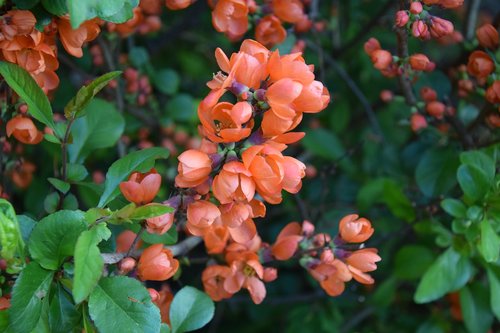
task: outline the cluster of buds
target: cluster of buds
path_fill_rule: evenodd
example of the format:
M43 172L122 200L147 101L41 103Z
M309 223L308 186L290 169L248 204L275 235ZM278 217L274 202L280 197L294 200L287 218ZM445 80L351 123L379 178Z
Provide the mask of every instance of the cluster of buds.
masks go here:
M1 54L0 59L16 64L28 71L45 93L54 90L59 84L59 79L55 72L59 65L57 57L57 49L55 35L58 34L62 45L67 52L76 57L81 57L83 53L81 48L83 44L96 38L100 31L97 20L91 20L83 23L76 29L72 29L68 17L55 17L45 28L43 33L35 28L37 21L32 12L25 10L11 10L0 17L0 44Z
M414 132L418 132L428 126L428 121L431 121L436 124L441 131L447 131L447 124L443 120L445 116L454 116L456 112L455 107L447 105L438 99L437 91L429 87L423 87L420 91L420 96L423 102L423 109L425 110L425 114L423 114L416 112L411 115L411 127Z
M374 67L380 71L385 77L392 77L403 74L410 75L423 71L428 72L435 70L435 64L425 55L420 53L414 54L406 58L402 59L392 55L390 51L382 49L378 40L374 38L370 38L364 45L365 52L369 55Z
M422 1L412 1L408 10L401 10L396 13L395 18L395 25L400 28L404 28L411 32L414 37L425 40L432 38L439 39L454 34L454 25L449 21L433 15L429 13L431 6L438 6L446 8L455 8L459 7L463 4L463 0L442 0L438 1L430 0L424 0Z
M131 35L136 34L144 35L159 31L161 28L161 21L160 17L162 9L162 0L141 0L138 6L133 9L133 17L129 20L121 24L109 23L107 25L108 31L117 33L120 37L125 38Z
M142 106L146 105L150 96L152 92L152 87L148 76L140 73L139 71L129 66L124 72L123 76L125 80L125 88L127 93L131 95L132 98L134 98L137 105Z
M217 31L225 33L232 41L240 40L249 29L249 21L255 22L255 37L257 41L269 47L275 45L284 41L287 35L284 24L292 24L294 28L297 32L303 32L308 31L313 24L304 10L309 1L297 0L277 0L267 1L263 4L259 5L253 0L209 0L212 10L212 21L213 25Z

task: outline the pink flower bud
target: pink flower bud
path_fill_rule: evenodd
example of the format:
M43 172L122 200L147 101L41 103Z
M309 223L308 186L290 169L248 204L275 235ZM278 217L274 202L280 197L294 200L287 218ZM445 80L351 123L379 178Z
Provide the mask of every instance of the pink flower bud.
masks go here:
M396 11L395 20L395 25L399 27L403 27L407 24L409 20L409 16L407 12L408 11L401 10L397 12Z
M410 6L410 12L413 14L420 14L422 12L423 8L421 2L415 1L416 2L412 2Z
M119 269L121 274L126 274L133 270L135 268L136 264L136 260L130 257L126 257L120 262Z

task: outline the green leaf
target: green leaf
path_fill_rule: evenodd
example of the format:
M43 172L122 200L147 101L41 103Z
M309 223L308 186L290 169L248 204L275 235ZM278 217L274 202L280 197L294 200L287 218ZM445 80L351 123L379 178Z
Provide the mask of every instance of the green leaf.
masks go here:
M156 88L161 92L168 95L173 95L178 91L180 83L180 78L177 72L171 69L164 69L157 72L153 72L153 82Z
M114 71L103 75L94 80L86 86L84 86L77 92L76 96L71 99L66 106L64 110L64 113L67 119L74 119L83 116L85 109L96 95L112 80L120 75L122 73L119 71Z
M43 301L48 295L54 272L43 269L37 262L30 262L21 273L15 283L12 294L11 306L9 310L11 325L16 333L30 333L38 324L42 311L42 305Z
M432 263L434 259L434 255L431 250L423 246L417 245L409 245L401 248L397 253L395 259L395 266L394 273L397 278L411 280L420 278L422 276Z
M64 194L68 192L70 189L70 184L66 182L56 178L49 177L47 180L53 185L55 189Z
M62 16L66 14L67 12L66 0L41 0L41 2L45 9L52 14L58 16Z
M212 318L214 314L214 303L206 294L190 286L186 286L179 291L175 296L170 307L170 318L172 330L172 333L179 333L191 331L198 329L206 325Z
M484 258L488 262L495 262L499 259L500 253L500 238L494 230L489 220L483 219L480 224L480 228L481 236L479 246L479 250Z
M124 130L125 122L123 116L118 112L113 104L97 98L89 103L86 109L86 116L78 119L74 122L72 129L73 143L68 145L69 159L71 163L82 163L88 155L97 149L105 148L114 146L121 136Z
M496 168L495 167L495 163L493 159L485 153L480 151L468 151L460 154L460 161L464 164L470 165L482 170L489 183L490 182L493 182L495 175Z
M476 284L470 287L474 289L472 291L466 286L460 290L460 303L463 319L466 327L469 333L484 333L488 332L493 321L493 317L488 306L488 297L487 292L484 287L478 284Z
M133 8L138 5L139 0L88 0L84 1L78 0L67 0L67 4L71 19L71 24L74 29L80 26L80 24L87 20L97 17L117 23L122 23L133 17Z
M148 51L143 47L133 47L129 52L128 56L130 61L133 66L137 68L141 68L150 62Z
M322 157L329 160L335 161L341 157L345 152L345 151L339 139L332 133L324 129L319 128L312 131L308 131L302 142L302 143L306 149L315 155Z
M170 326L169 326L166 324L162 323L160 329L160 333L171 333Z
M7 200L0 198L0 244L1 248L0 253L0 257L7 260L8 262L18 255L23 254L24 248L24 243L15 212L11 204Z
M18 9L30 9L34 7L40 0L13 0L14 3Z
M67 177L69 181L74 181L76 182L84 180L88 175L88 172L84 165L78 164L74 164L68 163L67 166Z
M500 320L500 274L498 268L493 268L495 267L491 266L487 268L487 272L490 288L490 306L492 311L498 320Z
M72 332L73 329L78 326L81 320L81 313L76 309L75 305L72 301L71 297L64 289L61 284L57 283L57 288L51 301L50 305L49 316L50 332L55 333L63 333Z
M196 107L195 102L192 96L184 93L179 93L181 94L177 94L167 101L165 108L166 112L168 115L169 119L181 121L187 121L191 120L196 117Z
M424 154L417 167L415 176L417 184L422 192L428 197L433 197L443 195L454 187L456 183L455 173L458 166L458 159L455 152L453 150L431 149Z
M0 62L0 73L4 78L9 86L28 104L28 112L36 119L57 132L53 118L53 112L49 100L42 90L28 72L17 65L1 61ZM61 137L60 133L56 133Z
M143 285L137 280L122 276L117 276L102 279L89 297L89 312L99 332L106 333L125 332L136 333L159 333L161 320L158 307L152 303L149 293Z
M418 286L414 297L415 303L425 303L433 301L443 296L447 293L458 289L464 286L474 273L474 268L469 259L463 256L452 248L449 248L436 259L432 265L428 268Z
M76 242L80 234L86 229L87 225L84 219L84 213L80 211L69 211L63 210L50 215L46 217L37 223L31 235L29 245L29 250L32 257L43 267L47 269L56 270L60 267L66 258L73 255Z
M148 171L154 166L154 161L161 158L166 159L169 154L168 150L163 148L154 147L145 149L131 153L114 162L109 169L106 175L105 188L99 202L98 207L103 207L117 196L119 193L118 185L127 178L131 173L135 171L143 172Z
M160 216L175 211L172 207L161 204L156 203L152 203L147 205L141 206L136 208L129 217L131 219L141 220L154 217Z
M441 203L441 207L450 215L457 218L464 218L466 215L467 209L465 205L464 205L462 201L456 199L448 198L449 199L444 199Z
M466 196L475 201L482 199L486 194L491 186L491 183L488 179L486 175L482 170L475 166L468 164L459 166L457 173L457 178L461 188Z
M73 298L77 304L85 300L95 287L100 279L104 267L104 263L99 250L98 245L101 240L109 238L110 234L109 229L103 224L99 224L91 229L82 233L78 239L75 249L74 260L75 262L73 292Z

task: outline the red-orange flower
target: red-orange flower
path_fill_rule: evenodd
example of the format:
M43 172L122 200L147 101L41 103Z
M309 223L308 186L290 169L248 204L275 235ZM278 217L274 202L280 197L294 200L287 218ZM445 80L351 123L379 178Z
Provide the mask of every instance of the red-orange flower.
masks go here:
M212 162L208 155L200 150L190 149L178 156L179 163L178 168L178 174L175 178L175 184L179 187L194 187L201 184L207 180L212 168Z
M414 54L410 56L409 61L411 68L415 70L422 71L428 71L434 68L434 65L425 54Z
M145 249L138 262L137 271L139 278L144 281L147 280L161 281L166 280L173 276L176 272L179 266L178 260L174 259L171 250L163 248L163 244L155 244Z
M231 274L231 269L227 266L216 265L212 265L205 268L202 274L202 280L205 292L209 295L212 300L218 301L229 298L233 295L224 288L225 281Z
M120 189L125 198L129 201L139 205L150 203L154 198L158 192L161 184L161 176L157 173L155 169L151 169L149 172L145 173L136 172L132 173L127 181L120 183Z
M495 70L495 65L493 61L487 53L482 51L475 51L469 56L469 60L467 65L467 69L469 73L477 78L485 78Z
M260 20L256 28L255 32L256 40L260 43L268 47L270 47L283 42L286 38L287 34L286 31L282 25L280 20L276 16L272 15L267 15Z
M272 8L276 16L280 19L285 22L292 23L297 23L304 19L305 16L303 3L299 0L272 0Z
M380 261L381 257L377 253L377 249L373 248L365 248L356 251L352 253L347 257L346 262L348 266L349 270L352 274L354 279L360 283L365 284L374 284L374 279L368 274L365 273L367 272L375 271L377 267L375 263Z
M212 22L214 27L217 31L225 33L230 40L238 40L245 34L248 29L248 17L249 9L245 0L219 0L215 6L214 10L212 12Z
M251 130L253 126L252 113L252 106L246 102L239 102L233 105L233 104L226 102L216 104L213 108L204 103L200 103L198 110L198 115L202 124L202 134L213 142L224 143L238 142L246 138L251 134Z
M198 200L188 205L187 212L187 222L186 226L190 233L197 236L202 236L207 228L208 228L219 218L221 213L217 206L210 202L205 200Z
M163 284L161 289L159 292L159 299L153 302L159 308L161 316L161 321L170 325L170 321L169 314L170 306L173 300L174 295L172 293L168 285L164 284Z
M371 59L373 64L376 69L383 70L388 68L391 64L393 60L391 53L385 50L374 50L371 54Z
M294 255L297 250L299 243L302 239L302 228L298 222L292 222L285 226L278 235L276 241L271 248L271 252L274 257L279 260L288 260Z
M264 269L259 261L259 257L256 253L248 251L243 252L235 252L230 254L229 259L231 270L231 275L225 278L223 286L225 291L232 294L237 293L242 287L248 290L252 299L255 304L260 304L264 299L266 295L266 289L262 280L264 277Z
M100 32L100 28L98 24L98 19L94 19L83 22L78 28L74 29L71 26L69 16L65 16L57 19L57 23L59 35L62 44L66 51L70 54L76 57L83 57L82 46L85 42L87 42L94 40Z
M500 80L495 80L492 85L487 89L486 94L486 98L489 102L494 104L499 103L500 103Z
M236 201L243 201L250 202L253 198L255 191L255 184L251 177L252 175L241 162L233 161L225 164L217 176L215 176L212 186L212 188L214 195L221 204L227 204Z
M40 143L43 139L43 133L37 129L35 125L31 119L22 115L18 115L7 122L6 127L6 132L9 137L13 135L17 140L25 144L36 144Z
M365 218L361 218L356 214L351 214L342 218L339 224L339 233L341 238L345 241L349 243L361 243L365 241L371 237L374 232L374 230L371 225L370 221Z
M186 8L190 6L192 2L192 0L166 0L166 5L168 9L173 10L178 10Z
M172 226L174 221L174 217L175 213L169 213L155 217L146 219L146 226L147 230L149 233L153 233L161 235L167 232Z

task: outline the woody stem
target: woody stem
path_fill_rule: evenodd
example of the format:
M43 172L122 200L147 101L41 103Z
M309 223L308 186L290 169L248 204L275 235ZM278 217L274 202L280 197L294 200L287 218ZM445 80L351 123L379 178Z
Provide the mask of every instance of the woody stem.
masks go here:
M129 257L141 237L141 236L145 229L142 225L136 236L134 240L129 248L129 249L126 254L126 257Z

